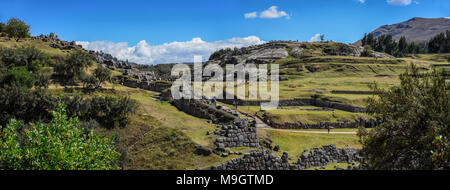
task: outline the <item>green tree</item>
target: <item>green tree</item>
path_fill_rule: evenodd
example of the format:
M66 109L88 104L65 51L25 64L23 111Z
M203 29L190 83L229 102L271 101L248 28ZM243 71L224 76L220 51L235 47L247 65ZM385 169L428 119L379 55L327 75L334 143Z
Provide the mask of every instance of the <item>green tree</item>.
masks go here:
M5 32L6 26L5 24L0 22L0 33Z
M19 19L15 18L12 18L7 21L5 32L10 36L8 37L16 38L16 41L19 41L20 39L29 37L30 35L29 31L30 27L29 25L28 25L23 21Z
M57 74L58 75L71 84L74 84L77 80L81 79L81 77L84 72L85 68L92 65L92 61L93 61L92 57L87 53L83 51L79 50L75 50L77 51L72 52L69 56L62 61L64 62L58 62L55 67L55 70Z
M400 85L386 90L378 87L374 84L373 88L378 98L370 98L368 102L367 112L373 116L381 118L384 122L370 131L362 129L358 132L363 146L363 151L369 159L367 167L370 169L436 169L433 159L434 159L433 152L440 152L439 143L435 141L436 137L441 137L448 138L450 131L449 125L450 121L450 102L449 95L450 85L446 84L444 78L441 73L435 70L430 73L420 73L416 66L412 65L406 72L400 76Z
M49 124L35 123L30 125L29 129L25 129L21 138L18 134L18 129L23 126L20 122L13 120L4 128L0 131L0 169L27 170L81 170L86 169L90 170L103 169L120 169L116 164L120 157L120 153L116 152L113 140L100 136L94 135L93 129L86 134L79 126L78 118L69 118L65 113L65 108L61 102L58 109L52 113L53 119ZM24 143L19 140L23 138Z
M402 56L407 53L408 53L408 43L406 39L406 37L402 36L399 41L398 44L398 48L399 52Z
M108 69L102 66L98 66L95 70L94 73L94 77L97 79L96 88L99 88L101 85L103 83L110 80L111 78L111 71Z

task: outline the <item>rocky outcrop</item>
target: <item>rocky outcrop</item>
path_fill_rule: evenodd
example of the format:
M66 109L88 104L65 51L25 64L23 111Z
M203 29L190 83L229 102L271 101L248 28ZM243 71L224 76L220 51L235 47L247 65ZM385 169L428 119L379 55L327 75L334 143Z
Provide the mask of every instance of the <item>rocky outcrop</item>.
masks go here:
M132 68L131 63L130 63L127 61L118 60L118 59L110 54L109 54L102 52L90 50L89 52L95 59L98 63L103 64L111 68L131 69Z
M79 45L77 45L75 41L70 42L58 39L60 38L52 32L50 34L46 35L41 34L41 35L32 37L32 40L40 40L44 42L51 42L50 47L57 48L63 50L77 49L81 49L83 48Z

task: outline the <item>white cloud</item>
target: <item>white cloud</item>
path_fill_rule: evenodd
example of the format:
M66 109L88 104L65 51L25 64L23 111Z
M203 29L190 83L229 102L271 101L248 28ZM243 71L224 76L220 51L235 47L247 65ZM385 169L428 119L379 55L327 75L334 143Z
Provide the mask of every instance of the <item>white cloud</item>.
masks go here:
M271 19L285 17L288 19L290 19L290 16L284 11L278 11L278 7L276 6L272 6L268 9L263 11L258 15L258 12L252 12L244 14L244 16L246 19L253 18L258 18L256 17L267 19Z
M412 1L413 0L387 0L387 3L391 5L410 5Z
M450 17L443 17L446 19L450 19Z
M319 39L321 35L322 34L318 33L316 34L312 37L310 38L309 42L315 42L319 41Z
M115 43L107 41L97 41L91 42L81 41L75 42L78 44L83 46L83 48L90 50L102 51L110 54L121 60L129 60L129 61L141 64L175 63L189 62L193 62L193 56L198 55L203 56L204 61L209 58L210 54L219 49L227 48L242 47L265 43L260 38L253 36L242 38L233 38L225 40L221 40L212 42L206 42L199 38L194 38L190 41L165 43L161 45L152 46L144 40L140 41L136 46L128 46L128 43L124 42Z
M249 19L247 18L256 18L257 16L257 12L252 12L250 13L246 13L245 16L244 14L245 18Z
M356 0L361 3L365 3L366 0Z
M284 11L280 11L276 10L279 8L276 6L271 6L269 9L264 11L260 14L260 18L276 18L285 17L289 18L289 15Z

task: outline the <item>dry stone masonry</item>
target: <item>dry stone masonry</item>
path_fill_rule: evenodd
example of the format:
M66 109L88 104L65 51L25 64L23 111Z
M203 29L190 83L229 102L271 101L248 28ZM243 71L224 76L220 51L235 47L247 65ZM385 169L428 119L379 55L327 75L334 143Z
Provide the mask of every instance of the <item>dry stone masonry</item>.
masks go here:
M328 165L332 163L353 163L357 162L362 163L364 162L364 158L360 156L360 150L349 148L339 149L334 145L327 146L324 146L320 148L312 148L309 152L305 151L300 157L296 163L292 164L289 163L288 153L284 152L282 156L280 157L267 150L260 149L244 155L243 157L235 158L229 161L216 166L211 167L212 170L300 170ZM360 166L355 166L347 169L359 170Z
M271 126L275 128L284 129L327 129L328 127L335 128L356 128L361 127L368 128L372 128L382 123L382 119L368 119L360 118L354 121L336 122L320 122L316 124L308 124L299 122L295 123L279 123L272 121L271 122Z
M226 148L237 147L259 147L259 143L258 138L256 125L253 121L249 126L247 120L241 119L237 122L235 122L231 125L217 125L221 128L215 131L214 134L221 137L217 138L214 144L217 146L217 150L222 151Z

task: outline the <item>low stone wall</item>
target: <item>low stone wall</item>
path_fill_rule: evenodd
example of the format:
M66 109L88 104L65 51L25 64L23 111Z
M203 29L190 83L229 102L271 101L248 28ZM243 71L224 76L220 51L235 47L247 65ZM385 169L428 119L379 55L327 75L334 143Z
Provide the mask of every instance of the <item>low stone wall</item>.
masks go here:
M346 111L356 113L362 113L366 111L366 109L362 107L358 107L350 105L334 102L325 101L317 99L309 98L310 99L307 98L303 99L297 99L283 100L279 100L279 106L310 106L323 107ZM227 99L222 99L224 100L217 100L219 101L228 104L233 105L233 102L236 102L238 105L243 106L259 106L264 102L269 102L267 101L251 101Z
M361 126L367 128L372 128L382 123L383 122L379 119L371 119L367 120L362 118L359 119L352 122L320 122L316 124L306 124L298 122L299 123L279 123L271 121L271 126L275 128L282 129L327 129L328 127L335 128L357 128Z
M122 85L133 88L138 88L157 92L161 92L166 89L171 87L172 84L167 82L159 81L153 81L149 82L145 81L141 81L135 80L120 76L119 80L121 81Z
M209 104L205 101L203 100L189 99L190 100L185 99L182 99L178 100L172 100L171 103L180 110L186 113L194 116L197 117L206 119L211 120L215 123L228 123L239 120L239 118L230 114L225 112L225 111L218 109L214 106Z
M325 166L334 163L350 163L357 162L361 163L364 162L364 158L359 155L360 149L349 148L337 149L335 145L330 145L328 146L324 146L320 148L313 148L307 153L303 153L298 159L297 163L293 164L295 169L304 169L321 166ZM357 169L359 168L354 168Z
M288 153L284 152L282 157L277 156L269 151L261 149L262 150L253 151L248 154L245 154L243 157L235 158L229 161L216 166L211 167L212 170L300 170L328 165L332 163L350 163L357 162L362 163L364 162L364 158L360 156L359 150L351 148L338 149L335 145L331 145L327 146L324 146L320 148L314 148L310 149L309 153L303 153L295 164L289 164ZM359 166L356 166L349 169L360 170Z
M212 170L287 170L292 169L290 165L287 158L287 154L282 158L279 157L271 153L267 150L257 150L238 158L234 158L229 161L216 166L211 167Z
M217 150L222 151L226 148L237 147L259 147L259 142L257 132L257 128L255 123L248 124L247 120L241 119L237 122L234 122L230 125L217 125L221 128L213 133L219 136L216 140L214 144L217 146Z

